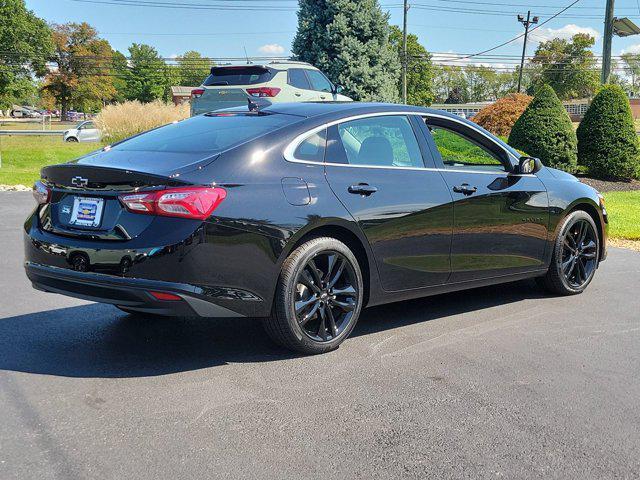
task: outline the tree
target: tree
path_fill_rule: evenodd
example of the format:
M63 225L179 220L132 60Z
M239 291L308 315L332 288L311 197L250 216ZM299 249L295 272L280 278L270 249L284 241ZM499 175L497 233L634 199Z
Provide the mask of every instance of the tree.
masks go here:
M636 95L640 88L640 55L628 53L621 54L621 56L625 71L631 79L631 91L632 95Z
M462 67L443 65L435 68L434 89L436 96L436 101L440 103L445 103L446 101L458 103L464 103L468 101L468 80L464 73Z
M333 82L343 86L346 94L358 101L386 101L395 102L399 99L397 86L400 70L400 65L397 53L389 42L390 28L388 22L389 16L381 11L378 0L300 0L300 7L298 13L298 28L293 44L292 51L297 58L314 65L326 73Z
M1 0L0 5L0 67L0 109L10 107L14 103L33 95L35 85L32 75L43 76L46 72L46 61L53 51L50 30L45 22L26 9L24 0Z
M416 35L408 33L407 40L407 103L411 105L424 106L428 106L432 104L435 97L433 89L434 70L429 52L420 44ZM403 32L398 26L391 26L390 43L397 53L399 61L401 64L404 56L403 41ZM401 76L398 82L398 92L401 97L403 88Z
M509 136L516 121L521 117L525 110L532 100L532 97L522 94L514 93L505 96L494 103L485 107L476 114L472 120L476 123L495 135L502 136Z
M631 110L628 99L621 87L613 85L607 85L597 94L579 127L577 132L578 140L578 153L579 163L587 167L591 175L607 178L619 178L628 179L640 176L640 144L635 129Z
M538 89L536 95L524 112L514 125L509 138L509 144L513 147L540 159L548 166L571 172L575 171L577 163L577 139L572 123L565 109L552 88L547 84Z
M96 30L84 22L80 24L72 23L60 25L53 24L52 36L54 47L54 53L51 58L56 67L47 75L43 89L54 98L61 108L63 118L71 107L91 111L99 110L104 104L112 100L115 90L111 73L112 49L107 41L98 38Z
M179 84L183 86L188 86L195 87L201 85L206 77L210 74L210 69L214 64L209 60L205 58L197 51L188 51L176 58L177 64L177 74L176 76Z
M154 47L144 44L138 44L134 43L129 47L130 63L125 79L126 83L126 98L129 100L137 100L143 103L147 103L164 97L166 89L169 85L168 76L168 70L167 66Z
M118 51L113 51L112 56L111 69L113 76L113 83L115 90L113 101L117 103L123 103L127 98L127 87L128 65L128 61L125 55Z
M515 83L512 73L501 73L491 67L480 65L474 65L465 67L464 72L466 78L468 102L477 102L494 101L506 95L510 92L515 91Z
M561 99L566 100L570 99L592 97L600 84L598 71L596 67L596 60L591 50L596 40L587 34L578 33L570 40L556 38L539 45L531 62L535 66L540 66L540 73L534 82L534 89L544 84L550 85Z

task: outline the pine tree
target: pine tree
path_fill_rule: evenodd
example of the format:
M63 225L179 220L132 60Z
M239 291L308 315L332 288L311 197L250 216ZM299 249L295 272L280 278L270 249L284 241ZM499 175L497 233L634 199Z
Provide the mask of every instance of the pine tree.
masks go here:
M390 27L388 22L389 16L381 11L378 0L300 0L300 8L298 12L298 30L291 49L298 59L312 64L326 73L333 82L343 86L345 94L358 101L381 101L394 102L399 100L397 85L400 73L400 65L397 53L389 43Z
M587 167L591 175L607 178L620 178L627 179L640 176L640 146L634 125L629 100L620 86L607 85L597 94L579 127L577 133L579 163Z
M575 171L577 163L577 140L570 117L551 86L545 85L538 89L534 98L521 116L514 125L509 138L509 144L513 147L525 152L529 155L540 158L545 165L571 172Z

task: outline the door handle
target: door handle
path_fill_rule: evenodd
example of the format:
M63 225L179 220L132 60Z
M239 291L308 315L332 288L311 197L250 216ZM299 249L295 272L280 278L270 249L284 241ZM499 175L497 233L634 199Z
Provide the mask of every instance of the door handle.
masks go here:
M369 196L378 191L378 189L365 183L360 183L362 184L353 185L348 188L348 192L352 194L356 194L364 196Z
M302 93L298 92L295 92L294 95L298 97L302 96Z
M471 195L477 192L477 187L472 187L465 183L459 186L455 186L453 187L453 191L457 193L461 193L465 195Z

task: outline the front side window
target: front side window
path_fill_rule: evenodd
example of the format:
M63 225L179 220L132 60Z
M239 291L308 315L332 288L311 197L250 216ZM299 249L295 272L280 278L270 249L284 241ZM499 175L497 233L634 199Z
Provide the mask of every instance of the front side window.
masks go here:
M307 75L308 75L312 90L329 92L330 94L333 90L333 87L331 83L322 73L316 70L307 70Z
M311 89L309 82L305 73L303 69L290 69L288 72L288 83L292 86L301 89L307 90Z
M338 132L344 151L346 163L353 165L395 167L425 167L419 146L412 127L408 118L404 116L379 116L350 121L338 125Z
M466 169L496 171L505 171L504 166L500 160L495 154L471 139L453 130L437 126L429 126L433 140L441 156L445 168L450 169Z

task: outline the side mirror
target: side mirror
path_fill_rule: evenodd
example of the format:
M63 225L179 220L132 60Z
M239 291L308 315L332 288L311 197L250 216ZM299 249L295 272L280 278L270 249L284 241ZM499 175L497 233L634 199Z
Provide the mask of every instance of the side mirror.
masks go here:
M341 85L336 85L335 84L333 93L336 94L340 94L344 91L344 87Z
M534 174L540 171L543 166L540 160L536 158L532 157L522 156L519 161L518 174Z

